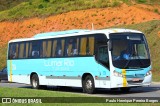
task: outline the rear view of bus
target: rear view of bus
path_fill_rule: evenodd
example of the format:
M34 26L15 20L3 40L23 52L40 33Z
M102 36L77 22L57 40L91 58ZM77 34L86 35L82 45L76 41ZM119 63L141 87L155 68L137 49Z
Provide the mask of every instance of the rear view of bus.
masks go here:
M131 88L129 87L136 87L140 86L149 85L151 84L152 75L151 70L151 63L149 51L148 47L144 34L143 34L139 32L125 32L123 33L113 33L109 34L110 41L109 44L109 51L111 54L111 62L109 63L112 63L111 72L111 88L121 88L121 90L127 91Z

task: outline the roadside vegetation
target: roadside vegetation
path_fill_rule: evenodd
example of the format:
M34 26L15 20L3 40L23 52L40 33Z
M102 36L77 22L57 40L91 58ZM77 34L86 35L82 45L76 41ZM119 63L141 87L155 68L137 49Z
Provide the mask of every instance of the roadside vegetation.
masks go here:
M112 7L116 7L124 3L131 5L136 4L134 3L152 4L160 4L159 0L14 0L12 3L12 0L2 0L0 3L1 8L0 9L0 21L9 20L14 20L27 18L34 17L44 17L46 16L59 14L64 13L71 11L82 10L94 8L101 8Z
M23 2L27 1L29 0L0 0L0 11L6 10L18 5Z
M75 94L67 92L54 91L50 90L44 90L40 89L42 90L33 89L27 88L29 89L25 88L14 88L0 87L0 97L86 97L85 95L81 95L77 93L77 95L75 92Z

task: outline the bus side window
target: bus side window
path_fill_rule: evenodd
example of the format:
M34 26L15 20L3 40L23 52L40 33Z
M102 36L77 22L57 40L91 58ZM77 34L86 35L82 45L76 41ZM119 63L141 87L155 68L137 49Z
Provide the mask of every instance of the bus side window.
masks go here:
M21 58L25 58L24 57L25 44L24 42L23 42L19 44L19 56L17 57Z
M65 40L63 38L61 41L61 45L62 49L61 47L62 52L61 50L61 56L64 56L64 45L65 47L64 43L65 45Z
M10 44L9 53L9 59L13 59L17 58L18 52L18 43L12 43L14 44Z
M16 47L15 58L19 58L18 57L19 46L17 42Z
M66 45L65 56L74 56L78 55L78 50L79 42L79 38L68 38L66 42Z
M9 56L8 54L8 59L13 59L13 55L15 54L15 50L12 48L14 48L13 44L9 44L9 54L8 52Z
M93 55L94 53L94 37L89 37L87 41L89 41L86 43L88 43L87 47L88 45L87 49L88 47L87 54L89 55Z
M98 34L94 37L96 37L95 40L95 53L97 53L99 47L103 45L107 45L107 39L105 35L101 34Z
M108 54L108 52L107 47L100 47L99 50L99 56L98 56L100 61L102 61L106 63L109 61Z
M26 42L25 53L24 58L28 58L29 45L29 42Z
M104 47L99 47L98 52L98 61L102 64L108 68L109 68L109 60L108 51L108 47L106 46L102 46Z
M79 38L75 39L75 41L73 45L73 56L79 55L78 54L79 50L78 52L79 48Z
M30 42L29 51L29 57L33 58L37 58L40 57L40 45L38 41L32 41L34 42Z
M87 37L82 37L80 41L80 51L79 55L84 56L86 55L86 51L87 43Z
M59 39L57 42L56 53L57 58L58 57L61 56L62 51L61 48L62 44L61 46L61 41Z
M31 59L32 55L32 42L29 42L29 56Z
M42 51L43 56L41 57L50 57L51 55L51 51L52 41L50 40L45 40L47 41L43 41L42 46L43 50L42 48L43 53Z
M53 52L52 55L54 54L56 57L59 57L64 56L64 46L65 40L63 39L58 39L57 42L58 43L52 46L56 47L53 49L56 51L52 51L56 53L55 54ZM55 50L55 48L56 48L56 49Z
M53 40L52 45L53 45L52 48L52 57L55 57L56 55L56 50L57 44L57 40Z
M94 53L94 41L95 43L94 37L83 37L81 38L80 47L80 55L85 55L83 56L88 55L93 55Z

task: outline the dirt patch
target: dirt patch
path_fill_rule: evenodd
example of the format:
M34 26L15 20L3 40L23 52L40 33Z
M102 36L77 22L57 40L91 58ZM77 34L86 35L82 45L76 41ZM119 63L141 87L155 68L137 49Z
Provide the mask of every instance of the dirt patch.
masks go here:
M159 30L158 35L160 38L160 32Z

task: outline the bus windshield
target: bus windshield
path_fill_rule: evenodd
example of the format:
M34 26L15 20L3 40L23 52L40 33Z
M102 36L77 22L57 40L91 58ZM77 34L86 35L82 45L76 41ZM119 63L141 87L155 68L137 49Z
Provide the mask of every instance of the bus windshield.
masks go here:
M145 39L143 34L137 33L118 33L114 34L110 34L110 39L112 43L112 47L111 51L112 57L113 65L118 68L144 68L150 66L150 57L148 47Z

